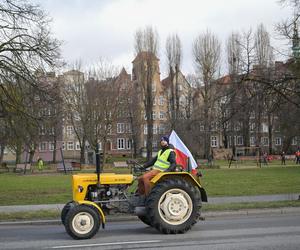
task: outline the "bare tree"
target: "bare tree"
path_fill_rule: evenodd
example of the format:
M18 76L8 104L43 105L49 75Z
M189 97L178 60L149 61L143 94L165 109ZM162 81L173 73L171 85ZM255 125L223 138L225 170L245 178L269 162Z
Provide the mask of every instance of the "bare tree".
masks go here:
M97 144L100 143L102 144L103 159L104 163L106 160L106 144L112 128L116 120L120 102L120 85L118 81L116 81L116 77L118 70L110 63L103 60L100 60L93 70L95 78L93 80L92 78L86 83L87 99L86 113L87 117L86 124L84 124L84 133L86 134L87 140L90 146L96 151Z
M58 60L60 43L51 37L49 27L49 19L45 13L37 6L31 4L26 1L10 0L5 0L0 3L1 22L0 26L0 95L2 98L0 112L0 116L4 116L6 107L12 107L23 115L22 104L12 93L8 92L6 87L8 84L15 85L22 89L24 85L31 85L40 89L35 73L35 70L46 67L56 67Z
M153 84L154 84L155 73L158 73L158 61L157 57L158 49L158 35L156 31L151 27L146 27L145 29L141 29L136 31L135 36L135 48L136 56L140 58L141 62L136 65L135 71L137 87L141 93L140 95L142 99L144 106L145 115L147 123L147 159L151 159L152 155L153 127L153 102L155 97Z
M200 93L203 100L203 106L202 117L204 125L204 139L203 143L205 148L204 152L206 158L210 153L210 141L211 131L212 111L214 107L214 98L212 94L212 89L211 87L213 82L216 78L220 65L220 49L221 45L218 39L215 35L208 31L207 32L198 36L195 40L193 46L193 53L196 69L200 76L203 84L200 89Z
M178 35L176 34L175 34L168 37L166 43L166 52L168 64L169 71L170 89L169 106L170 104L170 115L171 129L176 129L177 119L178 121L180 109L179 108L180 105L179 100L179 86L178 79L180 70L180 66L182 58L182 48L180 39Z

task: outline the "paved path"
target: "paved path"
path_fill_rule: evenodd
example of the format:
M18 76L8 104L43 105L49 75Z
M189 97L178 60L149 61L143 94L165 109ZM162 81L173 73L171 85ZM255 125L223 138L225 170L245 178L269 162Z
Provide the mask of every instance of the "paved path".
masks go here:
M253 202L264 202L279 201L283 201L300 200L300 195L299 193L297 194L288 194L270 195L248 196L223 197L213 197L209 198L209 200L208 204L221 204L230 203ZM56 210L56 209L60 211L63 208L64 204L43 204L41 205L26 205L4 206L0 206L0 213L9 212L34 211L45 210Z

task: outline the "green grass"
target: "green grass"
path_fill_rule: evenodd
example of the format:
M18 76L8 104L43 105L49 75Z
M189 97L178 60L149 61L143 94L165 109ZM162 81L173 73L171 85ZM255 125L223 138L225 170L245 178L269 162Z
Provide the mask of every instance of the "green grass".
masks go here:
M233 196L254 195L273 194L296 193L300 193L300 166L295 167L271 167L243 169L235 168L227 169L207 169L201 170L203 174L201 181L208 194L208 197L215 196ZM57 174L44 174L24 175L9 173L2 173L0 176L0 205L15 205L38 204L42 204L65 203L72 199L71 184L71 175ZM129 169L124 169L125 173Z
M10 174L0 174L0 205L12 205L35 204L63 203L72 199L71 186L71 175L55 174L57 175L23 175L8 173Z
M11 221L26 220L30 220L34 219L35 220L40 219L38 220L44 219L42 220L49 219L60 219L60 211L56 210L42 210L38 211L24 212L0 213L0 221Z
M300 167L267 167L265 168L243 169L212 169L202 170L203 175L202 180L202 184L206 190L209 196L234 196L253 195L274 194L295 193L300 192Z

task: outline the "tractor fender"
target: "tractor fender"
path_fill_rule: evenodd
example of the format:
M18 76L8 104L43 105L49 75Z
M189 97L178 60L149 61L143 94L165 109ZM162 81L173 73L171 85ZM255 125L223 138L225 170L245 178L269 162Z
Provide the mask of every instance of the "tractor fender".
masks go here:
M207 202L207 195L205 190L201 185L199 181L191 174L187 172L161 172L151 179L150 184L151 182L151 186L155 185L157 183L161 180L165 178L179 176L187 180L193 184L197 187L198 187L201 194L201 199L203 202Z
M75 201L79 204L89 205L90 206L95 207L100 214L101 215L102 223L103 229L105 224L106 220L105 222L105 217L104 213L100 207L95 203L90 201L82 200L80 201Z

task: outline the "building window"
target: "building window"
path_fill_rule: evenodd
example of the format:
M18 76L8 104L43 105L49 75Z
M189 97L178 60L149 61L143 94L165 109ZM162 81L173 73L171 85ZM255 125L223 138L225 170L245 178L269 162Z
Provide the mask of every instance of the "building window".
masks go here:
M293 137L291 145L292 144L293 145L297 145L297 137Z
M160 111L159 114L159 119L162 120L165 118L165 113L162 111Z
M54 142L49 142L49 149L50 151L54 151L54 145L55 147Z
M67 150L74 150L74 142L67 142Z
M282 143L281 137L276 137L275 140L275 144L276 146L280 146Z
M156 97L154 97L153 100L153 106L157 105L156 104Z
M183 90L182 84L181 86L179 83L178 88L178 90L181 91Z
M132 124L128 123L126 125L126 132L128 133L132 133L131 125Z
M243 137L241 136L237 136L236 139L236 145L240 146L243 145Z
M261 138L261 142L264 146L268 146L269 144L269 138L267 137L263 137Z
M211 131L216 131L217 129L217 122L212 122L211 125Z
M164 105L164 97L163 96L159 96L159 105L162 105L160 106Z
M62 150L65 150L65 142L62 142Z
M127 139L126 142L126 147L127 149L131 149L132 141L131 139Z
M117 123L117 133L124 133L125 129L125 124L123 123Z
M153 141L152 144L152 148L157 148L157 141Z
M67 135L72 135L73 133L73 127L71 126L67 126Z
M42 142L40 143L39 144L39 151L46 151L47 149L47 143L46 142Z
M144 126L144 135L147 135L148 133L148 127L146 123Z
M160 124L159 127L159 134L165 134L165 129L164 125Z
M118 138L117 141L117 148L118 150L125 149L125 139L123 138Z
M255 131L255 123L250 123L250 131Z
M76 150L80 150L80 144L77 140L76 144L75 148L76 146Z
M156 112L154 110L152 113L152 119L155 120L156 120Z
M154 83L152 83L152 92L156 92L156 84Z
M179 102L181 106L185 106L187 102L186 103L186 98L183 96L182 95L179 99Z
M255 137L250 137L250 146L255 146L256 144Z
M268 127L266 123L262 123L262 132L267 133L268 133Z
M211 147L217 147L218 145L217 141L217 137L215 136L211 136Z
M39 128L39 135L45 135L46 131L45 127L43 126L45 125L41 125Z
M235 132L236 131L240 131L241 130L241 126L239 122L235 124L234 127Z
M54 127L50 127L52 128L49 128L48 133L50 135L54 135L55 133Z
M204 125L200 125L200 131L203 132L204 130Z
M157 124L153 124L153 134L157 134Z

